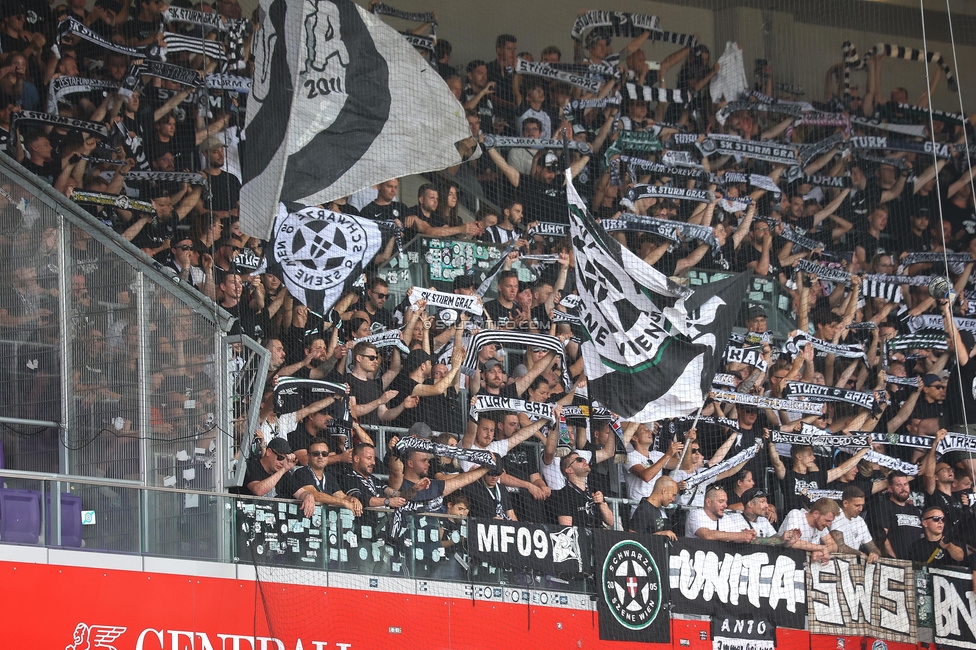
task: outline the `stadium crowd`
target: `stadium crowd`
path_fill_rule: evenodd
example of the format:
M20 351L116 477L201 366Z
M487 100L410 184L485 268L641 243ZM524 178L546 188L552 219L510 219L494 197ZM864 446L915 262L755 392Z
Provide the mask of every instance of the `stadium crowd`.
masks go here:
M482 316L444 312L392 292L381 267L396 254L396 238L388 236L363 288L350 291L325 315L291 297L281 276L255 273L265 243L241 231L238 219L246 92L232 81L233 61L246 61L252 36L233 41L226 26L243 20L237 0L208 3L100 0L49 7L43 0L5 0L0 25L0 142L17 162L237 318L234 333L245 333L269 349L272 365L243 491L343 507L362 517L364 508L400 508L419 501L432 511L535 522L603 526L740 543L784 544L823 556L839 551L962 565L976 544L969 508L976 465L962 444L944 443L976 420L974 342L976 223L969 153L954 147L936 158L917 148L873 149L867 137L898 133L914 144L971 142L973 120L936 114L931 134L925 95L914 108L904 88L881 89L883 56L868 60L866 90L845 86L842 66L831 68L823 102L774 101L773 66L758 61L747 102L711 99L723 68L696 37L652 65L647 32L620 45L601 26L591 29L567 58L555 47L520 53L515 35L499 35L493 56L454 68L447 39L425 53L463 106L484 156L433 176L410 198L394 179L325 207L370 219L398 221L406 243L418 236L477 240L508 251ZM594 216L614 225L613 236L655 269L680 281L694 272L753 272L772 281L784 302L743 306L744 333L734 336L701 417L630 423L595 408L587 418L573 245L567 236L566 164ZM48 337L58 290L57 224L36 218L15 185L4 183L0 211L4 288L0 294L0 329L4 339ZM132 374L105 375L95 370L107 347L129 346L94 315L92 301L126 304L117 287L100 283L99 245L83 233L73 233L71 291L77 353L91 360L71 383L92 400L121 397ZM212 366L197 335L170 321L158 337L167 359L192 371L160 375L160 394L212 402ZM378 425L447 445L491 452L500 459L495 469L415 450L396 453L396 435L380 450L373 445ZM468 400L477 394L556 404L556 422L522 412L468 413ZM515 71L518 59L548 63L553 69L604 75L598 93ZM184 84L168 69L152 73L124 49L167 45L166 62L191 73ZM728 149L720 143L766 143L801 151L798 166ZM527 343L490 343L474 350L477 368L461 368L475 333L494 329L525 333ZM309 388L273 389L286 376L347 386L320 399ZM217 44L220 57L177 47L170 34ZM767 332L768 311L781 308L794 332ZM172 7L219 16L217 23L180 22ZM571 150L534 147L530 140L564 138L587 146ZM463 274L441 290L471 296L479 287ZM830 388L826 401L812 401L792 383ZM71 18L116 49L58 26ZM165 435L167 413L163 404L154 416L154 435ZM663 101L646 101L647 88L676 90ZM829 445L805 444L799 436L835 436ZM458 206L477 207L473 221L460 218ZM629 499L615 515L608 497ZM395 346L377 334L399 329ZM949 280L930 292L931 276ZM556 341L561 353L537 342Z

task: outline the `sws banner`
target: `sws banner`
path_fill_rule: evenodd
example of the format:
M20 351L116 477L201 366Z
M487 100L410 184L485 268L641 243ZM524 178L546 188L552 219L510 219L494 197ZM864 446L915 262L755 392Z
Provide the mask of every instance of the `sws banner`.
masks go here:
M540 572L552 575L578 575L590 572L590 557L587 544L580 544L585 531L577 527L529 524L496 520L468 518L469 542L468 552L474 558L496 566Z
M595 569L597 584L597 607L601 640L665 643L670 641L670 618L664 603L670 602L666 572L667 553L663 536L638 535L613 531L595 530L593 534Z
M934 615L934 640L938 647L976 649L976 604L972 587L971 572L930 567L929 572L932 578L932 588Z
M809 627L811 633L833 636L864 636L904 643L916 643L917 637L914 572L910 561L890 559L882 559L870 564L860 564L851 556L833 556L827 563L811 562L807 568Z
M804 578L805 552L788 549L761 548L700 540L682 539L670 547L669 570L670 596L674 612L712 616L726 616L736 619L752 619L768 621L776 626L803 629L807 608Z

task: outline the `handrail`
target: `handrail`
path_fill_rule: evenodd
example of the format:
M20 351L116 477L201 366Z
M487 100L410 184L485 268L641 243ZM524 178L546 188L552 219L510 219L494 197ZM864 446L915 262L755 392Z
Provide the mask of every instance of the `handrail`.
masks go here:
M20 165L5 153L0 150L0 173L7 175L20 185L29 189L34 196L62 215L68 214L71 221L81 223L92 237L151 278L154 283L166 286L185 303L193 308L194 312L204 316L219 326L222 331L229 332L235 319L227 311L198 291L182 283L178 277L166 273L163 266L135 247L113 230L73 203L55 189L32 174L26 173Z

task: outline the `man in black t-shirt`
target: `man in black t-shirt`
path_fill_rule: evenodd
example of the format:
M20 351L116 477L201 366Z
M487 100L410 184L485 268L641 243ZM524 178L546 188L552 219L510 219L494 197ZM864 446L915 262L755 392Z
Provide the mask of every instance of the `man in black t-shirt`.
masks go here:
M517 272L509 270L500 272L497 287L497 298L484 304L484 310L487 315L494 323L496 329L526 329L529 321L529 312L520 305L517 301L519 293L519 282Z
M630 519L629 528L630 532L645 533L665 536L676 542L677 536L671 529L671 522L665 509L672 504L677 493L677 484L670 478L665 476L658 479L651 494L640 502Z
M311 494L316 504L343 507L353 512L355 516L361 516L364 507L359 500L347 496L341 491L335 473L326 470L330 460L336 458L336 454L330 454L328 444L323 441L311 441L304 450L308 459L308 464L300 467L288 474L280 481L279 490L282 497L286 495L301 499L305 498L305 494Z
M380 357L375 346L364 341L357 344L353 350L353 371L346 376L346 380L350 387L350 394L356 398L356 405L351 412L361 423L377 425L390 422L400 415L403 409L415 407L420 399L414 396L408 397L397 408L387 409L387 403L399 394L396 390L383 391L383 380L374 378L380 364ZM389 377L390 382L394 377Z
M587 486L587 478L591 470L589 463L577 453L572 452L560 460L560 469L567 481L565 487L553 494L550 501L559 525L566 526L577 526L594 528L613 527L614 517L601 492L591 492Z
M889 474L887 498L880 502L877 507L870 510L868 525L876 540L883 543L883 547L889 557L905 559L909 557L911 546L922 537L923 533L920 509L910 502L910 481L908 475L897 470Z
M904 558L923 564L934 566L958 566L962 565L966 555L964 542L956 542L947 534L946 517L944 512L937 506L928 506L921 514L923 536L912 544Z
M375 200L364 206L360 212L361 216L376 221L383 221L398 220L401 228L408 212L408 206L396 200L399 187L399 179L392 179L377 185L377 196ZM372 261L373 266L379 267L392 257L396 238L391 235L391 231L384 229L382 233L383 237L381 250Z
M512 505L508 491L499 483L504 470L497 469L490 470L477 481L465 487L463 491L469 500L470 516L487 519L499 519L511 521L518 521Z
M539 153L539 166L534 176L523 175L508 163L495 148L489 150L489 156L511 185L520 193L525 215L524 220L528 223L539 221L545 222L568 223L568 205L562 171L564 168L558 156L554 152ZM591 157L587 155L574 160L569 168L574 179L586 166Z

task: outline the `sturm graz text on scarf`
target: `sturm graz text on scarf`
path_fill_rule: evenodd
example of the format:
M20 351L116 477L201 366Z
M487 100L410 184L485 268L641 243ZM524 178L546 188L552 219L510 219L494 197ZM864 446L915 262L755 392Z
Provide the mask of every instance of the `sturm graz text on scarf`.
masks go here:
M80 130L104 138L108 138L108 128L99 123L35 111L18 111L10 115L11 132L15 131L17 122L35 122L63 128Z
M527 400L490 395L477 395L470 411L471 418L476 419L480 413L492 411L504 411L516 413L523 413L527 415L546 419L553 424L556 424L555 405L547 403L528 401Z
M413 286L409 296L410 305L414 305L421 300L425 300L428 306L456 309L480 316L483 312L482 303L478 297L473 295L465 295L439 291Z
M819 415L823 413L824 407L823 403L806 402L761 396L751 394L722 391L715 391L712 396L715 401L726 403L730 403L772 410L780 410Z
M484 144L486 148L515 148L538 149L561 149L565 143L560 140L527 138L521 137L487 135L484 139ZM568 141L566 145L569 149L578 151L584 154L588 154L592 152L590 145L584 142Z
M798 164L796 150L792 146L769 141L756 142L742 139L737 137L712 135L696 145L703 156L722 155L728 155L761 160L769 162L790 165Z
M556 69L543 62L530 62L518 57L515 73L541 77L551 80L560 81L593 93L598 93L602 84L601 79Z
M862 407L870 410L874 408L876 399L874 393L839 388L835 387L796 381L787 381L784 393L785 397L804 397L813 401L841 401Z
M406 436L399 439L395 447L398 456L402 458L409 452L416 451L468 462L495 470L498 466L495 459L495 455L491 452L483 450L466 448L437 443L429 439L412 436Z

